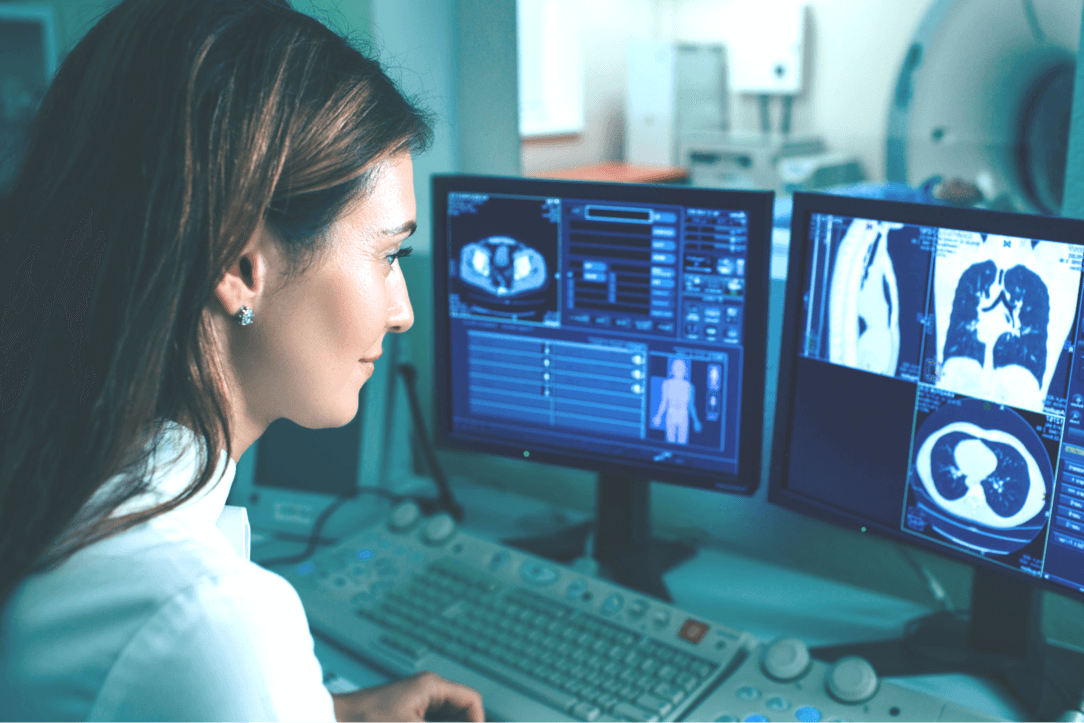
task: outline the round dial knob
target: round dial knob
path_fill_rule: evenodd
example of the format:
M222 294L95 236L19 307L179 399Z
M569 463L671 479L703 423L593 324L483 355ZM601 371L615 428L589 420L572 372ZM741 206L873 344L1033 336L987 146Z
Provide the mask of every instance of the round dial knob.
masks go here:
M795 638L784 638L775 641L765 649L761 661L762 670L770 677L780 681L789 681L799 678L807 672L811 663L811 659L807 646L802 640Z
M861 703L872 697L878 688L878 678L874 669L868 661L858 656L846 656L836 661L832 666L827 674L825 682L828 692L836 699L844 703Z
M440 513L427 522L422 532L422 537L425 542L432 545L438 545L444 542L453 535L456 529L456 524L454 519L447 513Z
M421 515L421 511L418 505L412 501L407 501L398 505L392 512L388 521L388 527L393 531L399 532L407 530L417 522Z

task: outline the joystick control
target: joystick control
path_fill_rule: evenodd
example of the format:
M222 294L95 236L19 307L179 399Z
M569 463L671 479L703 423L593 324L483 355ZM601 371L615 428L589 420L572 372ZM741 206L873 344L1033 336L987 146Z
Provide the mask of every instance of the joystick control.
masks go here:
M388 520L388 526L391 531L396 532L403 532L414 526L421 517L421 511L418 505L412 501L406 501L395 507Z
M436 546L441 544L451 537L456 530L456 524L454 518L450 515L446 513L440 513L429 520L423 529L422 534L422 540L427 544Z
M811 659L808 648L802 640L795 638L783 638L775 641L765 649L761 661L762 669L769 677L779 681L789 681L797 679L806 673L810 669Z
M829 694L840 702L852 704L860 703L869 699L876 693L879 681L873 666L864 658L857 656L846 656L836 661L827 673L825 683Z

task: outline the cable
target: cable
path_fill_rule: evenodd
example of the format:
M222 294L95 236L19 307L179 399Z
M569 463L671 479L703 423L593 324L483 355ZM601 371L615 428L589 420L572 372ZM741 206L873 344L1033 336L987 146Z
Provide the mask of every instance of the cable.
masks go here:
M790 134L791 128L793 96L789 94L782 95L782 113L780 125L780 131L781 135L786 136Z
M435 481L438 489L440 504L457 522L462 521L465 511L452 494L448 480L438 459L428 434L415 388L417 373L415 367L408 363L399 364L398 371L403 378L408 397L414 430L426 459L427 466Z
M397 494L383 488L370 486L356 488L347 493L337 496L320 514L314 523L306 548L299 554L266 559L256 563L263 567L291 564L302 562L310 557L316 551L320 533L324 525L331 515L346 502L363 494L372 494L384 497L398 503L412 498L408 496Z
M1033 0L1022 0L1023 9L1029 27L1035 40L1041 43L1046 43L1046 36L1040 24Z
M424 514L428 515L440 509L447 511L457 521L463 521L464 510L453 496L446 476L438 460L426 430L415 388L416 370L410 363L399 364L398 371L403 377L408 397L414 429L422 446L429 470L433 476L438 489L438 499L397 494L380 487L359 487L336 497L321 513L316 520L304 551L295 555L272 558L256 562L263 567L299 563L309 558L316 550L321 530L329 517L346 502L363 494L375 494L399 503L410 499L418 504Z
M904 558L924 581L929 592L944 611L952 612L954 607L950 597L938 579L924 565L917 561L906 547L900 545L896 547Z

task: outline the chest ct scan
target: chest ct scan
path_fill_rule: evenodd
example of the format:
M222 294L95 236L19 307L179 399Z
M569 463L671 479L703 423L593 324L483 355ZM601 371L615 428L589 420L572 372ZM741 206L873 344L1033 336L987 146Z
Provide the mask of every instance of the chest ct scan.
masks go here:
M1068 255L1070 249L1064 244L1009 237L941 230L934 270L934 301L937 331L938 387L1041 413L1055 367L1071 330L1080 275Z

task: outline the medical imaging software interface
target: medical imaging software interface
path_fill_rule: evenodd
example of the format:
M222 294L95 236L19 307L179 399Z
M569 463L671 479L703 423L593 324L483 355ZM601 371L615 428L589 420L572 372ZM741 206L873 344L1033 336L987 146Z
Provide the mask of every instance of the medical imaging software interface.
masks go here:
M457 432L545 447L638 464L653 463L707 476L737 473L748 218L745 211L585 199L453 192L448 197L447 223L451 362L452 428Z
M1084 591L1084 335L1081 325L1081 246L1051 241L812 213L805 259L792 441L796 461L791 462L788 487L893 529Z

